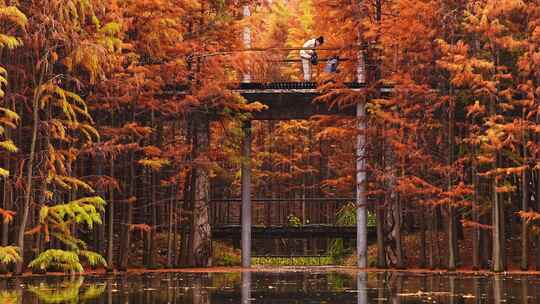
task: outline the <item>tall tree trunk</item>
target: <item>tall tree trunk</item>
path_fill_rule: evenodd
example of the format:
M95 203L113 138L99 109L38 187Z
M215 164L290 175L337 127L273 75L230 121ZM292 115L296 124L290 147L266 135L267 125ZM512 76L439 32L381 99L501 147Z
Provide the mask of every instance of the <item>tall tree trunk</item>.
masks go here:
M194 170L195 164L193 163L196 156L195 154L194 129L194 120L193 116L189 116L187 130L187 137L189 141L189 146L191 147L190 160L192 163L190 170L188 172L184 182L183 203L181 210L182 214L187 213L186 219L180 216L180 220L182 229L181 240L180 239L181 244L180 265L185 266L189 266L189 253L191 252L190 245L190 235L191 233L190 228L193 216L192 207L194 199Z
M426 225L425 220L426 222L425 211L424 209L421 205L420 210L420 224L419 222L420 228L420 268L425 268L427 264L427 254L426 250L427 245L426 234Z
M448 208L448 228L447 232L448 236L448 270L455 270L457 265L458 253L456 250L457 246L456 223L455 207L453 205L454 201L451 198ZM455 125L454 108L453 101L450 101L449 112L448 137L449 142L448 153L448 164L449 168L448 173L448 182L447 180L448 187L447 191L452 191L453 185L453 171L452 169L454 161L455 139L455 132L454 134Z
M492 270L496 272L500 272L504 270L503 255L503 246L502 241L504 237L503 232L501 229L504 221L503 210L503 205L498 190L498 177L496 173L492 179L492 211ZM492 169L495 170L500 166L500 155L499 151L495 151L495 161ZM497 101L493 100L490 100L489 111L490 115L496 115L495 105Z
M386 268L387 264L385 246L385 234L384 230L385 214L384 215L385 201L386 200L383 196L383 199L380 203L376 205L376 222L377 244L377 268ZM385 146L384 142L385 134L384 124L381 128L380 150L380 164L381 168L385 168Z
M436 239L438 234L437 229L437 216L435 206L431 206L430 209L430 232L429 253L429 267L430 269L434 269L437 267L437 263L435 257L435 249Z
M502 241L504 237L503 234L501 221L504 221L503 210L502 202L499 195L497 191L498 183L498 179L495 175L492 180L493 203L492 206L492 227L493 225L492 234L492 263L493 261L492 270L498 272L504 271L503 254L503 246ZM498 162L499 156L497 152L496 161L498 168Z
M32 108L33 119L32 132L32 136L30 145L29 158L27 168L26 183L25 187L24 200L22 208L22 215L17 238L17 245L21 253L22 260L16 264L15 272L16 276L22 274L25 254L24 241L25 232L28 220L31 199L32 195L33 177L33 170L39 123L39 107L38 103L39 97L36 92L36 94L33 99Z
M127 202L125 220L122 224L122 229L120 249L120 259L118 267L120 271L126 271L128 267L131 248L131 229L133 221L133 204L135 204L137 200L135 196L136 179L135 156L135 152L132 148L129 152L129 164L128 197ZM137 98L133 98L131 102L130 113L129 112L131 122L135 122L135 115ZM135 136L132 136L132 141L135 142Z
M529 173L528 162L527 139L526 135L524 130L523 133L523 138L522 142L523 150L523 161L525 168L522 173L522 183L521 190L522 202L521 207L522 211L527 212L529 208L529 201L530 197L529 190ZM528 256L529 252L528 247L529 238L528 227L528 222L522 218L521 221L521 259L520 268L523 270L527 270L529 265ZM525 117L525 111L523 111L523 120Z
M129 192L126 209L127 209L124 223L122 223L122 235L120 251L120 259L118 267L120 271L126 271L128 267L130 255L131 247L131 226L133 222L133 206L136 202L135 193L135 155L134 151L130 151L129 156Z
M173 234L173 228L175 212L176 195L176 191L177 187L171 186L171 197L169 201L168 212L168 223L167 228L168 226L167 237L167 267L172 269L173 265L173 253L174 249L173 244L174 239Z
M479 190L479 185L477 171L476 151L476 147L473 147L474 151L472 159L472 177L473 187L472 212L472 219L474 223L480 224L480 209L478 196ZM481 268L480 259L480 230L478 226L473 226L472 250L473 258L473 264L472 266L473 270L477 270Z
M107 227L108 225L107 234L107 272L111 272L114 271L114 190L112 184L109 188L109 201L107 207L107 218L108 222ZM115 172L114 171L114 159L111 155L110 164L110 177L114 179Z
M536 185L535 189L536 193L535 192L535 197L537 212L540 212L540 169L536 169ZM540 233L536 238L536 263L535 268L536 270L540 270Z
M209 142L209 123L207 118L203 116L198 116L195 121L194 136L194 149L196 149L196 166L194 169L195 188L194 186L194 198L190 231L190 250L188 260L188 265L203 267L211 266L212 261L211 256L211 233L209 221L209 179L208 168L210 160L208 156Z

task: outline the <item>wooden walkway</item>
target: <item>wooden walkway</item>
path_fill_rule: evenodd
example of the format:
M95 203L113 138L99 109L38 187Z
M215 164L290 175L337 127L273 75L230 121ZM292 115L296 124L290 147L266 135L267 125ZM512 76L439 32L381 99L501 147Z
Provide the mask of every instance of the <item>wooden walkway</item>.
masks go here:
M269 83L241 83L233 90L240 93L248 102L259 102L269 107L265 110L251 113L251 120L279 120L308 119L316 115L338 115L356 117L356 107L353 106L341 108L336 106L330 108L328 104L313 101L322 94L317 89L317 83L313 82L271 82ZM185 95L188 89L186 86L169 86L164 89L161 95L166 96L172 96ZM357 91L366 89L366 85L358 83L353 82L345 84L347 88ZM384 95L393 91L392 87L382 87L379 91Z

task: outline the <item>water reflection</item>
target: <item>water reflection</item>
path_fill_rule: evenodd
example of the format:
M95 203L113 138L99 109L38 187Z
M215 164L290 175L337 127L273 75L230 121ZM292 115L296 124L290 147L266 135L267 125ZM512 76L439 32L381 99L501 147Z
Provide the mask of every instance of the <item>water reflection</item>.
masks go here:
M241 299L241 303L244 304L248 304L250 300L251 296L251 272L243 272L241 276L242 278Z
M526 277L435 275L408 275L396 273L367 273L305 272L291 271L278 273L249 272L239 273L189 274L171 273L139 275L72 277L0 279L0 303L12 304L41 303L158 304L210 304L249 303L294 304L333 303L344 304L395 303L403 304L422 303L468 303L472 304L489 303L538 303L540 299L539 289L529 286L540 286L540 277Z

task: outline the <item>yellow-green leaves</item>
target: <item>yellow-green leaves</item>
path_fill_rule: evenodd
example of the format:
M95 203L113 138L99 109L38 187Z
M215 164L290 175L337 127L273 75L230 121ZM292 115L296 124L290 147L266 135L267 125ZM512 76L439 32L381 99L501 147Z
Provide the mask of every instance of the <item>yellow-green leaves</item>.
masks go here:
M79 257L76 252L72 251L68 251L56 249L49 249L41 254L28 265L30 268L44 270L51 268L60 269L67 272L78 273L83 272L84 269L80 262Z
M4 247L0 247L0 264L6 265L15 263L22 260L20 254L19 248L14 246L6 246Z
M26 17L17 7L11 6L6 6L2 3L0 6L0 21L10 23L20 28L25 28L28 21ZM0 28L0 50L6 48L11 50L22 45L21 38L2 32L2 28ZM0 99L4 97L5 93L1 88L7 84L7 72L4 68L0 66Z
M0 148L1 148L8 151L14 153L18 151L18 148L17 148L12 140L6 140L4 141L0 141Z

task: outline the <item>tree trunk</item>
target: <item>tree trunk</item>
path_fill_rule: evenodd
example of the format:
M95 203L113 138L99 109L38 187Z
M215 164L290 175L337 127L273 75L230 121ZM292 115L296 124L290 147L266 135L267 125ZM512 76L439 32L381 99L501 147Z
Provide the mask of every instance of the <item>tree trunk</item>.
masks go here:
M503 256L503 245L501 241L503 239L502 230L501 232L502 225L501 221L505 220L502 213L502 203L499 196L497 192L498 182L496 175L492 180L493 203L492 206L492 227L493 225L492 234L492 263L493 261L492 270L498 272L504 271ZM498 158L498 154L496 157Z
M435 258L435 246L437 235L437 219L436 215L435 206L431 206L433 207L430 207L430 228L429 261L429 267L430 269L434 269L438 266L437 265Z
M172 269L173 265L173 249L174 251L173 242L173 228L175 209L176 195L176 191L172 185L171 190L171 199L169 200L168 213L168 223L167 228L168 226L167 237L167 267Z
M384 212L385 204L384 204L386 199L383 196L383 200L376 206L376 222L377 244L377 268L386 268L387 264L385 246L385 237L384 228L385 216ZM385 146L384 142L385 134L385 130L384 125L381 129L381 133L380 156L380 162L381 168L385 168Z
M420 224L419 222L420 228L420 268L425 268L427 264L426 249L427 245L426 236L426 225L425 223L426 219L425 215L425 211L423 207L419 207L421 208L420 213Z
M540 212L540 169L536 169L536 191L535 196L537 212ZM540 233L536 238L536 264L535 266L536 270L540 270Z
M472 162L472 177L473 187L472 212L472 219L474 223L480 224L480 219L478 195L479 187L477 172L476 151L475 147ZM481 268L480 259L480 230L478 226L473 226L472 246L473 262L472 266L473 270L477 270Z
M15 272L16 276L22 274L25 253L24 242L25 231L28 219L32 194L33 178L33 170L39 123L39 115L38 96L34 96L32 108L33 114L32 139L31 139L27 172L23 206L22 209L22 216L19 228L17 241L17 245L19 248L21 254L22 260L16 264Z
M109 201L107 207L107 218L108 222L107 237L107 272L111 272L114 271L114 191L112 185L109 188ZM114 160L111 156L110 163L110 177L114 179Z
M135 203L136 199L134 195L135 193L135 155L134 151L130 151L129 162L129 192L127 204L127 209L124 223L122 223L122 234L120 252L120 259L118 268L122 271L126 271L128 267L131 248L131 226L133 222L133 204Z
M448 208L448 228L447 232L448 236L448 270L455 270L457 265L457 257L458 253L456 251L457 246L456 223L455 207L453 205L454 201L451 198ZM448 137L449 142L448 153L448 182L448 187L447 191L452 191L453 185L453 180L452 182L453 174L453 170L452 169L454 161L455 137L454 130L455 126L454 115L454 108L452 100L449 109L449 114Z
M529 201L530 197L529 190L529 175L528 162L527 141L526 136L527 135L523 134L523 160L525 168L522 173L522 183L521 190L522 202L521 207L522 211L527 212L529 208ZM528 245L529 239L528 226L528 222L522 218L521 221L521 259L520 268L523 270L527 270L529 265L528 256Z
M196 165L194 168L194 198L190 231L189 250L188 263L190 266L207 267L212 265L211 253L211 233L209 221L209 180L208 167L210 161L208 157L209 141L209 123L206 117L197 117L195 121L194 136L194 144Z

